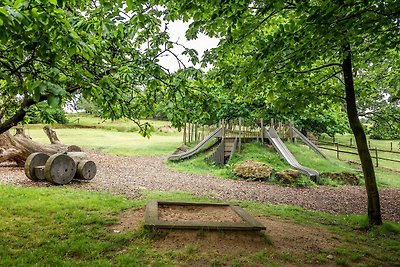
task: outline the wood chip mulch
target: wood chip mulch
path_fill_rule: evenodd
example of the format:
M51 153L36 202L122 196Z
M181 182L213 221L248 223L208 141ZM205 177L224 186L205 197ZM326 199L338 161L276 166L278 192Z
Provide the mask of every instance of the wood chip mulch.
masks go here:
M195 195L206 196L212 199L227 200L240 200L261 202L265 203L297 205L309 210L315 210L335 214L367 214L367 199L365 187L361 186L345 186L337 187L319 186L311 188L287 187L269 184L264 182L223 179L210 176L184 173L166 168L164 163L166 158L161 156L139 157L118 157L99 152L89 152L89 158L97 163L97 176L89 182L75 182L64 186L80 188L92 191L106 192L125 195L131 198L139 198L144 191L162 191L167 192L182 191L189 192ZM382 215L384 219L400 222L400 188L383 188L380 192ZM53 186L45 182L36 183L31 181L25 176L23 168L11 164L3 163L0 167L0 183L27 186Z

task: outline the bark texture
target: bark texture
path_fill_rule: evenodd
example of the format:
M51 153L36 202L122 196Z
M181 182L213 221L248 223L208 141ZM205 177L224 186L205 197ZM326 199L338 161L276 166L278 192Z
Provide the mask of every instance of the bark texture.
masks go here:
M381 225L382 221L379 194L376 182L375 172L366 137L364 130L358 116L353 76L352 67L351 47L348 43L344 48L345 56L342 67L344 75L345 89L346 93L347 115L348 115L349 123L356 140L358 152L360 159L364 176L368 200L368 216L370 225Z
M16 128L16 134L12 135L8 130L0 135L0 163L8 161L16 162L19 166L23 166L25 162L27 157L32 153L37 152L42 152L50 155L61 152L74 151L81 151L80 147L73 145L66 145L61 143L57 137L56 133L49 126L45 126L44 130L46 134L49 132L48 136L51 144L42 144L34 141L28 136L24 132L23 128Z

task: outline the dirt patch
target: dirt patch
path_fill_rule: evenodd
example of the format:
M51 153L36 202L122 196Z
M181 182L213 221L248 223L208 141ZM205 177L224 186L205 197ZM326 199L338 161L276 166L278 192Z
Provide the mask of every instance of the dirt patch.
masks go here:
M122 232L134 231L137 230L144 220L144 213L145 213L144 209L127 209L119 214L118 217L118 222L110 227L110 231L117 233Z
M169 205L160 205L158 209L159 213L159 219L166 221L205 221L224 222L245 223L229 206L191 206Z
M266 227L266 233L270 238L275 248L283 250L301 253L305 251L313 253L321 252L331 248L337 243L337 237L326 231L313 226L302 225L280 219L268 217L257 217L256 219Z
M195 253L200 261L195 261L193 264L197 266L209 266L211 262L200 262L210 258L222 258L222 261L229 266L239 259L250 259L251 266L265 266L253 258L264 254L271 262L280 263L286 266L297 265L304 259L305 255L317 255L320 253L325 253L335 247L339 242L338 238L334 235L318 227L299 224L277 218L263 216L259 216L255 218L268 229L260 232L244 231L216 231L194 230L164 230L152 240L152 247L161 253L171 253L171 251L183 257L181 260L186 263L190 262L193 253ZM126 210L119 215L119 222L110 228L115 232L134 231L141 227L141 223L144 219L144 209L138 210ZM202 218L195 219L208 220L210 215L203 213ZM335 261L328 260L321 262L325 265L331 265ZM282 255L290 255L288 260L284 259Z

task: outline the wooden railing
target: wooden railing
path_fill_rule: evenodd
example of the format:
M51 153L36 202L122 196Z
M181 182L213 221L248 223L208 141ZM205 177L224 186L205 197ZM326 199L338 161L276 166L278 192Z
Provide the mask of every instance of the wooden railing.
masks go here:
M225 162L224 153L225 147L225 143L222 139L216 150L209 156L207 160L210 162L214 162L218 164L223 165Z
M231 153L227 162L226 163L230 161L232 158L238 147L238 138L237 136L234 140L233 147Z

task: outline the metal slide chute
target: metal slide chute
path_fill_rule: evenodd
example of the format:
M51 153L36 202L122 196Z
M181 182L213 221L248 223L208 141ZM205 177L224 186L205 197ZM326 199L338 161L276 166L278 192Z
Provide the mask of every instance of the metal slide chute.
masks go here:
M277 152L293 167L303 173L307 175L315 181L318 178L319 174L318 172L310 168L305 167L300 164L295 158L294 156L279 137L276 131L273 127L272 127L267 130L265 129L266 136L271 142Z
M322 157L328 160L329 160L327 156L311 141L299 131L299 130L292 126L291 129L300 139L316 153L320 155Z
M203 147L211 140L214 138L218 137L222 137L223 128L221 127L219 127L211 133L200 142L193 148L185 152L177 154L174 154L168 157L168 160L175 161L186 159L200 152Z

